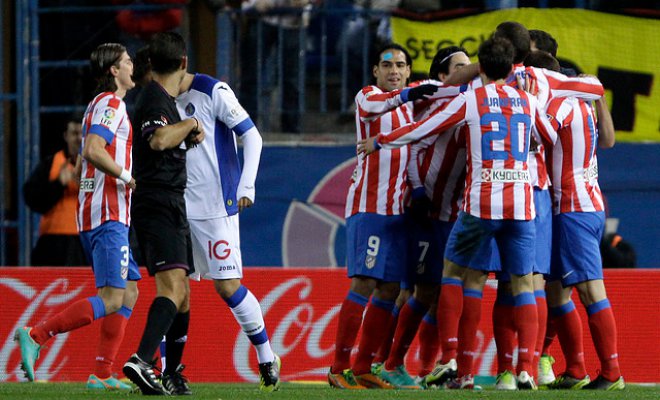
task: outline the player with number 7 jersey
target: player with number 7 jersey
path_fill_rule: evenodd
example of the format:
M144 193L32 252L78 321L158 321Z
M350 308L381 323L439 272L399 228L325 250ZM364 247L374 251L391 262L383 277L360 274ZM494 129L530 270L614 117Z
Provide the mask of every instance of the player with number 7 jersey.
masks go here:
M435 112L425 119L415 123L395 130L387 135L381 134L376 139L377 145L385 149L395 148L434 134L440 134L454 126L467 125L467 169L463 208L466 213L485 219L501 219L532 220L535 215L528 162L530 135L534 132L536 140L554 145L556 134L534 97L523 91L504 85L492 83L473 91L461 94L444 108Z

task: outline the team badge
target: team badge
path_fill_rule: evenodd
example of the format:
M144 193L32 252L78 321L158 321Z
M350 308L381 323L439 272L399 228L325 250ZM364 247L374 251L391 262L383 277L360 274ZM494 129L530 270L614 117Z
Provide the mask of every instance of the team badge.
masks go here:
M417 265L416 270L417 275L423 275L425 271L426 264L425 262L421 262Z
M128 275L128 266L122 266L121 269L121 276L123 280L126 280Z
M185 108L185 114L189 117L195 114L195 107L192 103L188 103Z
M365 261L365 267L366 265L367 269L373 269L376 263L376 258L375 256L367 255Z

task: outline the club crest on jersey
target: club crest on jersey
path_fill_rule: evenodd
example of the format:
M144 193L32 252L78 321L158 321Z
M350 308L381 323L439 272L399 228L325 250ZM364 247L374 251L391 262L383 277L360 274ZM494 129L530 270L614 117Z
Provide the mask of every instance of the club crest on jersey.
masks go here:
M194 115L195 111L195 107L192 103L188 103L185 108L185 112L186 116L190 117L190 116Z
M371 255L367 255L365 259L365 267L366 265L367 269L373 269L376 263L376 257Z

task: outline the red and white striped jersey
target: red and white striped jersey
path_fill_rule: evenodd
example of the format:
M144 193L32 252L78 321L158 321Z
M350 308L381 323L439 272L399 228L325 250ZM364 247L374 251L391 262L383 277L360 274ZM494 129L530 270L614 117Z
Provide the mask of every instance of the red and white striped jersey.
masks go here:
M598 138L595 113L592 106L585 101L574 98L556 98L549 103L547 112L552 124L558 133L558 139L554 146L548 150L548 164L553 184L552 190L553 198L553 210L554 214L570 212L591 212L604 210L604 204L602 194L598 182L598 169L596 151Z
M564 98L574 96L587 100L596 100L605 93L602 85L596 77L568 77L560 73L544 69L532 67L525 67L521 64L516 64L512 76L506 81L509 83L524 82L527 77L529 82L535 84L537 91L536 96L542 109L545 109L549 102L556 97ZM529 167L533 185L542 189L548 189L550 180L546 167L545 153L543 144L539 143L538 147L532 149L532 156L529 160Z
M430 216L439 220L452 222L457 219L458 213L462 206L462 195L465 187L466 155L465 134L460 127L450 128L450 131L438 136L430 136L412 144L410 152L411 158L408 168L408 179L413 189L423 186L426 195L434 205Z
M108 221L117 221L130 226L130 213L131 191L123 181L99 171L89 162L83 158L82 162L81 179L78 199L77 222L79 231L89 231ZM112 92L105 92L98 95L89 104L83 118L83 135L81 148L84 148L86 138L90 134L96 134L104 138L107 143L105 149L116 163L125 169L131 171L132 159L132 127L127 114L125 103Z
M413 189L424 187L426 196L432 201L431 218L436 218L441 221L454 222L457 218L458 212L462 207L462 196L465 185L466 155L465 134L460 127L454 127L444 134L430 136L412 144L410 148L410 161L408 167L408 180ZM415 120L419 121L427 117L436 110L446 107L452 99L449 98L435 100L432 104L419 105L422 101L415 103Z
M345 214L347 218L359 212L376 213L382 215L400 215L403 211L403 196L408 186L406 170L409 158L409 149L407 145L402 147L373 153L365 158L357 156L357 164L352 176L347 196ZM413 121L412 108L410 103L403 104L400 95L400 90L385 92L375 86L366 86L356 96L356 128L357 140L374 137L383 132L390 132Z
M505 219L528 220L535 218L531 181L527 163L531 132L537 130L543 142L555 144L556 134L534 97L525 92L506 85L490 84L457 97L442 110L438 110L426 119L398 129L387 135L379 135L377 140L383 149L395 148L434 134L439 134L456 125L467 124L467 169L463 208L465 212L483 219Z

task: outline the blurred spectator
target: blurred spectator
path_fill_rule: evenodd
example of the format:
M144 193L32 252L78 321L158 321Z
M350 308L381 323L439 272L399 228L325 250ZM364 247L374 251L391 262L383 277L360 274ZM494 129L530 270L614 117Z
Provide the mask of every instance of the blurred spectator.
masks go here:
M39 231L39 238L36 245L32 251L31 259L34 266L75 266L88 265L83 252L76 224L76 210L77 206L79 181L75 171L75 164L80 148L82 137L82 128L81 119L70 118L68 122L63 137L66 144L64 148L53 155L48 157L39 163L28 179L23 188L26 203L31 210L42 214Z
M243 2L242 9L248 12L245 35L241 47L241 78L240 101L251 116L262 124L261 116L268 117L271 91L277 80L277 73L281 73L283 87L279 88L282 100L282 112L280 116L280 130L289 133L300 133L301 127L299 108L300 85L305 83L299 81L300 58L305 59L305 39L301 40L300 34L304 34L309 21L309 11L311 7L311 0L248 0ZM262 86L258 87L258 72L257 68L261 68ZM250 11L265 15L255 18ZM260 66L258 56L260 51L262 57Z
M342 36L338 43L338 54L342 54L342 48L346 47L348 64L347 93L352 102L354 95L372 79L371 62L376 57L373 53L387 43L391 43L392 37L389 14L400 5L401 0L353 0L353 8L356 16L346 21ZM365 13L360 14L364 9Z
M608 233L603 236L600 245L600 250L603 264L603 268L634 268L637 266L636 259L636 254L632 245L628 241L623 240L621 236L615 233Z

